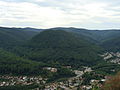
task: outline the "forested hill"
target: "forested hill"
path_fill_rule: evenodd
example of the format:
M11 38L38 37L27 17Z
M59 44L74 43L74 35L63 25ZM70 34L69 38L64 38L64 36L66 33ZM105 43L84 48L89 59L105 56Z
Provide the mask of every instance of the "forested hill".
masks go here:
M36 48L37 46L41 48L41 47L60 48L68 48L81 47L85 47L89 45L90 43L90 45L92 44L88 41L87 41L85 37L79 37L75 34L70 32L68 32L61 30L47 30L43 32L42 32L39 34L35 36L29 41L29 45L33 45L34 47L34 44Z
M16 55L6 51L2 49L0 49L0 74L7 74L22 75L37 75L41 74L42 70L43 71L41 67L43 67L44 64L39 62L35 62L27 59L21 58L23 57L16 56Z
M34 36L38 34L40 34L38 33L46 30L55 30L55 31L59 30L57 31L61 30L74 33L78 35L80 37L84 37L84 39L86 39L91 42L95 43L99 45L107 50L112 51L117 51L115 50L119 47L119 43L120 43L118 39L120 35L120 30L115 29L109 30L91 30L79 28L72 28L74 27L66 28L61 27L55 28L46 29L42 29L28 28L30 27L24 28L14 28L0 27L0 47L10 47L16 45L22 44L25 41L30 39ZM111 42L113 41L114 39L115 44L113 45ZM115 45L116 48L111 48L115 46L114 45Z
M119 29L115 29L101 30L92 30L81 28L72 28L74 27L66 28L59 27L57 28L52 28L48 30L62 30L75 33L81 35L83 35L90 38L95 40L99 42L100 43L105 40L107 39L111 39L111 38L120 36L120 30Z
M120 39L119 41L120 33L120 29L113 29L109 30L111 29L105 30L91 30L79 28L72 28L74 27L68 28L64 28L61 27L57 28L52 28L52 30L62 30L78 34L78 36L83 36L87 37L88 40L92 42L97 44L102 47L107 51L120 51ZM50 28L49 30L51 30Z
M117 36L106 40L101 43L101 46L104 47L105 50L110 51L116 52L120 52L120 36Z
M1 73L5 72L5 67L9 72L8 73L12 72L15 73L23 72L27 70L31 72L28 73L33 73L31 70L37 71L41 66L36 63L45 63L48 65L54 66L59 65L63 66L66 65L70 65L73 67L78 67L83 65L88 66L96 65L99 63L104 63L104 61L100 56L101 53L106 50L107 51L120 51L120 42L119 38L120 32L119 30L102 30L104 31L96 30L90 30L74 28L58 28L44 29L24 28L10 28L0 27L0 49L0 55Z
M39 32L33 31L31 31L20 28L10 28L0 27L0 47L9 47L21 44L25 41L31 38Z
M45 31L44 31L35 36L30 40L29 40L27 44L26 44L19 48L21 49L16 48L17 53L21 54L19 55L24 55L28 58L35 61L38 61L55 64L56 63L60 63L62 65L71 65L75 66L84 65L92 65L98 62L102 61L98 54L102 49L98 46L90 42L83 37L79 37L75 34L70 32L68 32L61 30L47 30Z

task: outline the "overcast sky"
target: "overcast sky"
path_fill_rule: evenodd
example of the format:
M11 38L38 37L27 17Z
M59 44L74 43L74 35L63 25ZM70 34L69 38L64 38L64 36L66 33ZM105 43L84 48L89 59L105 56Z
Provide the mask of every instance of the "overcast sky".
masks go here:
M74 27L92 29L110 29L114 28L116 29L120 28L120 0L0 0L0 26L17 27L31 27L42 28L61 27Z

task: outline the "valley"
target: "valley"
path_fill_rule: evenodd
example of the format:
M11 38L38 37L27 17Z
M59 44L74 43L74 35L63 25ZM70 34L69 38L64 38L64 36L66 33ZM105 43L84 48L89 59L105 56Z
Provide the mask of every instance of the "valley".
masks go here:
M101 88L103 84L107 79L110 76L115 74L120 71L120 45L119 47L120 42L119 40L120 30L89 30L80 28L62 28L62 27L46 29L23 28L12 28L0 27L0 88L7 90L17 90L21 90L21 88L26 88L26 90L32 89L49 90L51 87L51 90L57 90L55 89L62 90L62 89L69 90L79 90L80 88L89 90L93 88Z

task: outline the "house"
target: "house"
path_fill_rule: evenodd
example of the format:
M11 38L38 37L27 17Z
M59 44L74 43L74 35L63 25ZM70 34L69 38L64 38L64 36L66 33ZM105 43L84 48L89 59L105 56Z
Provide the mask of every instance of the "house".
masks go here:
M57 72L57 68L47 67L42 68L45 70L48 70L52 72Z

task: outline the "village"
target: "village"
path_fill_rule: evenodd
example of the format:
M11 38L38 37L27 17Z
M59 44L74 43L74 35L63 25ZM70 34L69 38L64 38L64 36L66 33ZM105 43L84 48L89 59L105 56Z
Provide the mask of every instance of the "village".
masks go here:
M0 80L0 86L9 86L22 85L30 85L35 83L38 84L45 84L46 83L46 79L41 78L43 77L37 76L32 76L34 77L30 76L7 76L9 75L2 76L1 74L0 78L1 82Z
M69 78L68 79L64 81L51 83L45 86L45 90L63 90L61 89L66 90L79 90L77 89L84 90L88 90L92 89L95 85L99 88L102 87L102 83L105 82L108 77L102 78L99 80L91 79L88 85L82 85L83 80L84 82L84 78L82 78L82 76L83 74L89 72L87 73L94 71L89 67L83 67L86 69L84 71L74 70L74 71L76 75L75 77Z
M105 82L106 78L105 76L105 78L101 78L100 80L91 79L89 83L89 84L86 85L82 84L85 78L82 77L82 75L85 75L83 74L88 72L89 73L93 71L90 67L84 67L85 69L84 71L76 70L72 70L74 71L76 75L75 77L67 78L67 80L65 80L58 82L46 83L47 79L48 78L43 78L40 76L10 76L4 75L6 76L1 75L0 78L0 86L8 86L23 85L31 85L33 84L44 85L44 90L57 90L55 89L60 90L62 89L67 90L75 90L79 89L86 90L90 90L94 86L96 85L98 87L102 87L102 86L101 82ZM50 70L52 72L57 72L57 68L48 67L46 67L42 69L45 69ZM66 67L70 69L72 67L68 66ZM40 90L42 89L38 88L36 89Z

